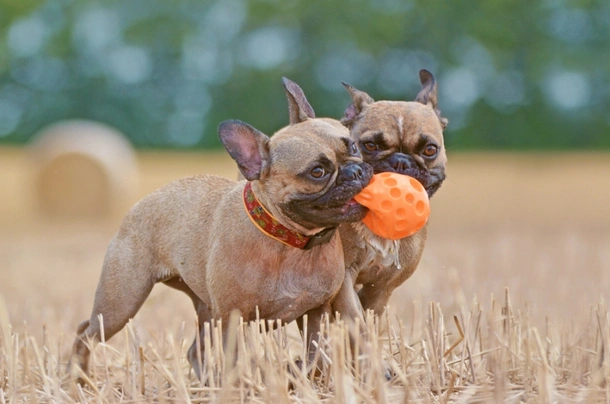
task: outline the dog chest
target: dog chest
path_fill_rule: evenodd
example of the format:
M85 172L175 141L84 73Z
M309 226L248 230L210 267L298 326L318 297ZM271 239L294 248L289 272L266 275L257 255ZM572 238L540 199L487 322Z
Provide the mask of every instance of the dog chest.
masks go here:
M291 321L299 317L309 310L319 307L329 301L338 291L344 279L344 272L343 265L340 259L333 257L323 258L318 253L315 259L308 258L291 260L287 260L283 269L277 273L273 283L274 297L268 300L269 317L280 318L284 321ZM308 255L316 255L315 253Z
M351 225L355 233L350 234L350 239L345 242L357 242L357 252L356 256L352 257L351 262L346 263L350 268L358 274L358 283L363 283L361 277L374 278L380 275L379 272L386 269L394 267L398 260L400 249L399 243L379 237L374 234L361 223L356 223Z
M309 310L316 308L328 302L338 291L344 278L344 264L339 251L334 248L327 250L334 242L306 251L290 247L281 254L272 247L266 251L250 255L248 260L241 261L241 266L227 265L223 271L211 271L208 284L216 311L215 315L221 316L237 308L248 319L252 319L258 306L260 316L264 318L291 321L299 317Z

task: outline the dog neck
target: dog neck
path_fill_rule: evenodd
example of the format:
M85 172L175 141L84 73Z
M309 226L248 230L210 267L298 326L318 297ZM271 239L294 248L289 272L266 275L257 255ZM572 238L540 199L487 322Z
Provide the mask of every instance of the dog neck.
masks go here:
M308 250L318 245L324 244L330 241L334 235L336 228L327 228L311 236L304 235L289 229L280 223L263 205L255 195L252 189L252 184L248 181L244 187L243 196L244 207L252 223L264 234L286 245L297 248Z

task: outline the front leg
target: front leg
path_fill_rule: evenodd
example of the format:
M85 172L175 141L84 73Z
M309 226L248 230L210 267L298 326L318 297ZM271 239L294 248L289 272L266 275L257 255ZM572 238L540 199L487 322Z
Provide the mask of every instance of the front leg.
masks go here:
M333 301L332 306L333 313L339 313L341 319L345 321L349 335L350 347L354 358L360 355L360 352L356 352L357 340L358 336L363 336L366 332L366 328L364 316L364 311L355 288L355 276L349 268L346 272L345 280L339 292Z
M205 331L204 333L206 323L210 323L213 318L206 304L199 300L200 301L193 300L196 305L198 320L198 329L199 337L196 336L188 351L187 357L198 379L202 381L202 371L201 367L203 364L203 360L205 357L204 351ZM197 343L199 338L199 344Z
M359 320L360 328L364 327L364 310L358 295L355 289L355 277L349 269L346 272L345 279L337 295L332 303L332 312L340 314L342 319L346 321L350 327L354 326L357 320Z
M356 338L364 336L367 332L365 322L363 309L358 295L355 289L354 277L350 276L351 271L346 271L346 279L340 291L332 304L333 312L339 312L342 319L347 323L350 341L350 348L352 352L352 357L356 360L363 353L361 348L357 350L357 346L362 347L362 343L358 344ZM390 380L393 374L389 365L383 359L383 367L386 379ZM384 305L386 304L389 297L388 293L388 299L386 299ZM376 300L381 302L381 299Z
M392 292L394 288L390 285L382 282L379 283L363 285L358 294L359 300L365 310L371 310L378 315L382 315L387 305Z
M316 345L319 342L320 336L321 323L325 315L330 315L331 311L331 307L329 303L325 303L325 304L309 311L297 319L297 323L303 337L303 342L307 350L307 356L306 360L308 365L314 364L318 369L322 368L319 363L312 363L315 361ZM307 316L306 331L305 328L305 323L304 319L305 315Z
M373 310L376 315L382 315L393 291L407 280L416 270L422 255L427 233L426 226L422 230L414 235L401 240L399 244L399 253L400 269L395 265L391 265L382 269L376 279L369 278L359 291L358 294L360 301L364 310Z

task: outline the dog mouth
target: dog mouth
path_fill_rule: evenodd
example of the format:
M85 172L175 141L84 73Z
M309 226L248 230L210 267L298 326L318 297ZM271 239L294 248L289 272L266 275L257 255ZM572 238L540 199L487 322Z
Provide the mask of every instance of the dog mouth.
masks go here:
M347 216L355 216L362 215L362 218L365 216L369 209L358 203L355 199L351 198L347 202L337 209L341 212L342 215ZM357 219L356 222L363 219Z
M354 216L362 215L362 218L365 216L369 209L358 203L353 196L348 199L341 201L334 200L332 204L326 203L311 205L311 209L319 213L324 214L324 212L331 213L338 218L350 218ZM351 219L353 220L342 220L345 221L358 221L362 219ZM354 194L354 196L360 192L361 190Z
M346 200L336 201L332 204L322 203L313 203L308 201L298 200L292 200L283 206L284 212L294 221L308 228L327 228L336 227L342 223L355 222L361 221L365 217L369 209L357 203L352 196Z
M360 204L354 200L356 199L351 198L348 201L342 204L335 207L317 207L322 212L333 215L337 225L344 222L354 222L361 221L365 217L369 210L368 208Z
M383 162L379 162L382 163L373 165L375 175L376 174L387 172L393 172L412 177L419 181L424 187L429 197L431 197L438 191L446 177L444 167L441 166L433 167L429 169L423 169L419 167L412 167L400 169L397 169Z
M344 209L347 209L353 206L358 205L359 205L354 198L353 198L346 202L345 206L344 204Z
M324 228L335 227L342 223L362 221L369 209L357 203L354 198L370 181L374 172L371 166L363 163L357 177L347 176L337 180L329 190L322 195L301 195L287 203L282 207L289 218L302 225L309 228Z

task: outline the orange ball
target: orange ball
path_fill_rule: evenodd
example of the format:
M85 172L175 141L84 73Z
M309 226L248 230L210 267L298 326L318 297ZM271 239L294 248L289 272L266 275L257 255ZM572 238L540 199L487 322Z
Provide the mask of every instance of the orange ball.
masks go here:
M426 224L430 212L430 208L428 195L421 183L414 178L396 173L387 172L374 175L370 183L354 199L360 204L369 208L369 212L362 221L374 234L387 239L396 240L415 234Z

